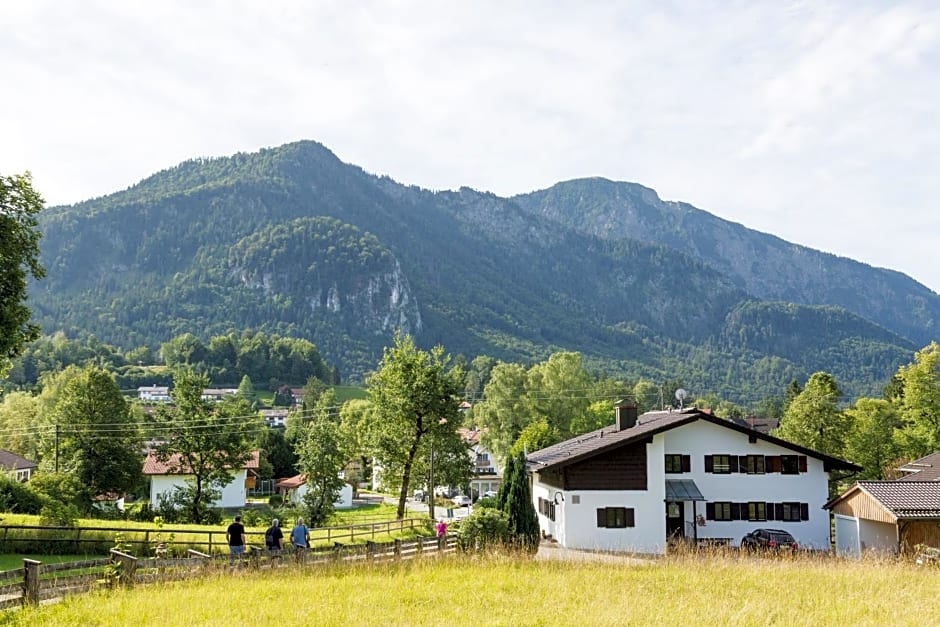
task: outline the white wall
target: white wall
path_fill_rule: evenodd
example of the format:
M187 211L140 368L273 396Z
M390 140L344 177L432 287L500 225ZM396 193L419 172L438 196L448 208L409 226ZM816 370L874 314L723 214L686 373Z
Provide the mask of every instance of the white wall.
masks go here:
M898 551L897 525L878 521L859 519L858 524L859 539L861 551L865 554L896 555Z
M838 557L855 558L859 558L861 554L860 544L858 519L853 517L836 514L834 516L835 527L836 553Z
M214 507L234 508L239 507L244 507L246 503L246 491L245 484L247 471L243 469L234 474L234 480L221 490L221 498L213 503ZM153 508L159 507L159 495L163 493L172 493L176 486L186 486L186 481L192 475L152 475L151 480L151 494L150 501Z
M353 491L352 486L348 483L343 483L337 500L334 504L335 509L350 509L353 505ZM301 504L304 495L309 487L304 483L290 491L290 499L292 504Z
M693 479L707 502L723 501L740 502L758 501L771 502L800 502L809 504L809 520L796 522L772 521L707 521L704 527L697 527L699 538L731 538L733 545L737 545L745 534L756 528L779 528L790 532L802 547L828 550L830 546L828 511L821 509L828 499L828 475L824 472L822 460L807 456L807 472L794 475L775 473L752 475L742 473L718 474L704 472L704 455L709 454L749 455L793 455L795 451L759 439L753 445L745 434L700 420L664 433L666 454L689 454L691 458L691 473L664 475L664 479ZM705 515L705 503L699 501L697 508L700 514ZM691 503L687 503L686 520L691 520Z

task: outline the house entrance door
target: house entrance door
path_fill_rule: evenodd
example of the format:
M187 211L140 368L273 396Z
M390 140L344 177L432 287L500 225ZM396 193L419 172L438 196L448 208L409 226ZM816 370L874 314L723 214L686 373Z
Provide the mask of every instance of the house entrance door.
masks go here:
M685 537L684 503L680 502L666 502L666 528L667 538L680 538Z

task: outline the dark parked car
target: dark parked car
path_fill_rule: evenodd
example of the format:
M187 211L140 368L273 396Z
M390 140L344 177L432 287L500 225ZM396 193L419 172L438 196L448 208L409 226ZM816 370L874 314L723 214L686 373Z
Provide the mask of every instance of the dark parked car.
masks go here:
M768 529L760 528L749 533L742 538L740 545L742 549L751 550L796 550L800 547L792 535L787 531L776 529Z

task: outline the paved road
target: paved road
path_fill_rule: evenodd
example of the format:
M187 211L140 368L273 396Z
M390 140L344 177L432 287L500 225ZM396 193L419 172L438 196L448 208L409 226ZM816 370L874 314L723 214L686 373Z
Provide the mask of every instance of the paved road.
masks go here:
M471 509L467 507L454 507L450 500L443 497L437 497L435 500L435 519L459 519L465 517L470 513ZM361 494L355 502L370 503L378 503L383 502L394 505L398 504L397 498L375 494ZM428 516L428 504L412 500L413 499L406 499L406 510L414 514Z

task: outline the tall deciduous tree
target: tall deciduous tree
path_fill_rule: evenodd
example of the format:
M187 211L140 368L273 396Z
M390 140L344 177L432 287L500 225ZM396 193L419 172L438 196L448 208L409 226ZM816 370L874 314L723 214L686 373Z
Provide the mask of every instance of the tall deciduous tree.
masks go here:
M0 376L10 367L10 360L21 354L25 345L39 336L39 326L30 322L31 312L26 304L28 275L38 279L46 274L40 262L38 215L44 204L42 198L32 187L31 176L28 172L22 175L0 176Z
M334 506L344 482L339 475L348 460L338 421L326 412L320 412L305 426L303 439L297 451L300 469L305 474L306 488L303 498L309 525L318 526L325 524L334 511Z
M142 460L140 456L142 441L139 426L135 421L129 405L123 397L111 374L95 367L89 367L69 382L56 405L54 414L59 431L59 471L76 474L92 496L109 493L123 494L138 486L142 476ZM54 451L46 451L44 457L48 465L54 461Z
M13 392L3 396L3 401L0 405L0 448L7 450L34 461L40 461L39 440L37 429L40 425L39 418L39 402L37 396L24 392Z
M253 444L257 441L262 425L260 416L253 413L249 404L237 396L228 397L220 403L203 400L202 393L209 383L207 377L184 368L174 374L174 385L171 395L174 406L158 408L157 418L164 431L164 440L156 447L155 456L165 463L170 463L175 473L192 475L191 495L186 504L191 522L200 522L206 518L207 494L232 482L237 469L243 468L252 455Z
M532 418L525 404L526 390L526 371L521 365L512 363L500 363L492 368L489 381L484 388L484 401L476 405L473 410L473 419L482 430L482 445L499 459L505 459L516 440Z
M428 351L418 350L410 336L398 333L393 346L385 349L379 369L368 378L369 396L373 406L371 431L377 456L385 472L396 472L399 479L399 497L397 516L402 519L412 478L412 470L423 441L427 438L454 438L459 424L459 396L464 374L458 369L448 369L450 358L439 345Z
M841 392L833 376L823 371L812 374L805 387L788 405L779 427L775 430L774 435L799 445L833 456L842 456L849 427L849 422L839 407Z
M899 448L894 438L895 431L901 424L898 412L889 402L882 399L860 398L845 412L850 422L844 454L845 458L863 467L862 471L857 475L857 479L884 479L889 465L899 458Z
M903 428L898 434L899 443L902 447L902 453L910 458L915 459L940 450L940 345L936 342L932 342L927 346L915 353L914 361L900 368L896 376L900 381L901 394L898 403L899 410L903 423Z

